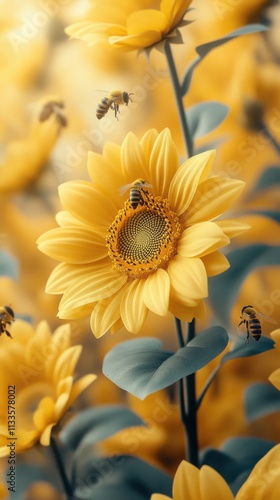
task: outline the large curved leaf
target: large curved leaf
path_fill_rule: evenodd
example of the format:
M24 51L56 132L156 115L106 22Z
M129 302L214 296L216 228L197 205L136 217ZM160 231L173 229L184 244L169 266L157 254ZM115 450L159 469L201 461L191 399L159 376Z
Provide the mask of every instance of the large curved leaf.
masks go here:
M138 458L131 456L122 455L102 458L98 458L91 456L84 457L83 465L78 471L78 475L74 478L75 494L75 498L82 500L149 500L151 496L155 492L171 496L172 484L172 478L162 471Z
M253 384L248 387L245 393L245 405L246 417L249 422L253 421L258 418L268 415L275 412L280 412L280 392L272 385L268 383L259 383L257 384Z
M229 109L226 105L213 101L208 101L193 105L186 110L186 116L189 130L193 140L203 136L207 134L216 128L226 117L228 113Z
M75 451L79 446L96 444L98 442L105 439L123 429L134 426L145 425L142 419L126 407L119 405L106 405L95 408L90 408L82 411L67 424L64 427L59 436L61 441L69 448Z
M154 338L145 338L128 341L121 344L114 348L105 356L103 364L103 373L118 386L133 394L141 399L152 393L169 386L184 377L190 375L204 366L224 350L228 342L228 337L226 331L220 326L210 328L199 334L184 347L174 353L166 350L161 350L161 341Z
M218 39L199 46L196 49L198 56L188 67L183 78L182 85L182 95L185 95L189 89L193 73L193 72L196 67L205 56L212 50L218 47L231 40L240 36L264 31L268 29L268 27L264 25L260 24L250 24L237 29L230 33Z
M229 318L231 309L236 299L237 294L244 279L251 271L257 268L265 266L280 265L280 246L270 246L261 244L244 247L234 250L226 255L230 263L230 268L225 272L215 277L209 278L209 300L215 312L225 325L229 325Z
M255 185L249 194L250 199L255 195L266 189L268 189L272 187L276 187L280 185L280 166L271 166L266 169L260 176Z

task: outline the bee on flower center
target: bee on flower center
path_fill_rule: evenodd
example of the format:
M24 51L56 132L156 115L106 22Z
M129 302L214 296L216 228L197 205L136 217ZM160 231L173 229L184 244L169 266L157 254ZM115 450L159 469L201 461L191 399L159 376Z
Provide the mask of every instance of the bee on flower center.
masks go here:
M132 93L123 92L119 90L115 90L110 93L108 97L104 97L100 102L97 107L96 112L96 116L99 120L103 118L107 113L110 109L114 110L115 118L118 119L117 115L120 111L119 110L119 105L128 105L129 101L133 102L131 98Z
M257 342L261 338L262 332L262 328L261 323L259 317L261 317L266 320L272 323L278 323L274 319L266 316L257 311L253 306L247 305L242 308L240 318L241 320L238 326L239 328L243 323L246 327L246 332L247 334L245 343L248 344L249 340L250 332L252 336Z
M130 189L130 193L129 200L132 207L135 210L139 204L143 205L144 201L143 202L142 192L146 191L142 188L151 188L152 186L148 182L141 178L137 179L131 183L125 185L120 188L119 191L120 196L121 196L129 189Z
M12 308L11 307L6 305L7 306L0 306L0 337L5 332L8 337L12 338L12 336L8 330L7 329L7 325L11 325L15 320L14 316L14 312Z

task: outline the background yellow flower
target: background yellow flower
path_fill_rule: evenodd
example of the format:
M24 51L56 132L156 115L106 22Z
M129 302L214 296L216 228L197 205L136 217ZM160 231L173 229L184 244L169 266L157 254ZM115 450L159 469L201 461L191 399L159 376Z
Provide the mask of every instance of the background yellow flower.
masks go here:
M96 376L92 374L87 375L74 382L74 371L82 349L81 345L70 347L71 330L69 325L62 325L52 335L47 323L43 321L34 329L31 325L21 320L17 320L10 329L13 338L11 339L3 335L1 339L0 366L1 375L0 379L1 389L1 394L8 394L8 388L11 386L15 388L16 414L15 436L17 437L16 446L16 451L21 452L31 447L38 441L45 446L49 445L52 428L59 423L62 417L82 391L86 388L95 380ZM2 397L0 411L0 457L10 454L7 446L8 426L7 401Z
M65 32L75 38L81 39L92 45L103 43L108 43L115 48L126 51L142 49L156 44L167 37L171 43L174 36L173 30L179 25L192 0L179 0L143 1L136 0L129 3L123 1L119 2L117 7L110 0L106 5L105 9L101 2L95 4L93 9L89 11L86 20L70 25Z

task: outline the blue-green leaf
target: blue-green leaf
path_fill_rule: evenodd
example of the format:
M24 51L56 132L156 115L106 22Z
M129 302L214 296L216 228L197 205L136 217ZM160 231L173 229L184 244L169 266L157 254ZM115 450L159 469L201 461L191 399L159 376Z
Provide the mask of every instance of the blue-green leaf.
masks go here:
M161 343L159 339L151 338L145 338L128 341L121 344L114 348L105 356L103 364L103 373L117 385L141 399L152 393L169 386L180 379L189 375L200 369L224 350L228 342L228 337L226 331L220 326L210 328L199 334L190 342L184 347L174 353L166 350L161 350Z
M268 29L268 27L264 25L260 24L250 24L237 29L230 33L218 39L199 46L195 49L199 56L189 65L183 78L182 85L182 95L185 95L189 89L193 73L193 72L196 67L205 56L212 50L233 39L243 35L251 34L264 31Z
M243 463L234 459L227 454L223 451L210 448L202 451L200 454L201 465L207 465L211 467L217 471L225 480L229 486L233 494L235 495L249 475L251 471L248 467L245 471Z
M257 209L253 210L249 210L247 213L254 215L257 215L265 217L270 218L279 223L280 223L280 211L278 210L264 210Z
M245 340L238 338L237 339L232 348L232 349L223 356L220 362L220 367L226 362L230 360L240 358L253 356L273 349L274 345L274 341L267 337L261 337L261 339L257 342L252 339L249 344L245 344Z
M75 498L82 500L109 500L107 499L122 500L126 499L133 500L149 500L151 496L155 492L171 496L172 486L172 478L162 471L150 465L142 460L132 456L120 455L122 456L112 456L105 458L98 458L90 456L84 458L83 463L73 484L75 488Z
M207 101L192 106L186 110L186 116L189 129L191 134L194 139L201 137L207 134L216 128L226 117L228 113L229 109L226 105L213 101Z
M249 198L252 198L253 196L266 189L272 188L276 187L280 185L280 167L278 166L271 166L266 169L261 175L257 181L255 185L249 195Z
M263 439L251 437L239 437L237 438L231 438L227 440L223 443L222 450L224 452L233 459L242 463L245 468L252 469L256 463L258 461L277 443L269 441Z
M265 266L280 265L280 246L270 246L262 244L257 244L236 249L226 255L230 263L230 268L225 272L215 277L209 278L209 300L215 312L225 325L229 325L229 318L231 309L236 299L237 294L242 283L246 276L252 271L257 268Z
M19 272L19 267L18 263L16 259L13 255L8 252L1 250L0 253L0 276L6 276L11 278L15 280L18 278Z
M245 405L246 417L249 422L253 421L257 419L275 412L280 412L280 394L278 390L272 385L267 383L256 383L258 384L253 384L248 387L245 393Z
M126 407L119 405L107 405L94 408L90 408L82 411L67 424L64 427L59 436L61 441L69 448L75 451L78 447L82 447L84 445L92 445L112 435L125 428L134 426L145 425L142 419Z

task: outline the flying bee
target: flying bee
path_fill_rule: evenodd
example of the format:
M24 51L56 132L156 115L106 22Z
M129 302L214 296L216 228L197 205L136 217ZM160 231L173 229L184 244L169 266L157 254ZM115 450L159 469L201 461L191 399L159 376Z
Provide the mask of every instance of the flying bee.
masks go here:
M241 324L245 324L247 334L245 343L248 344L249 340L250 333L255 340L258 342L262 334L262 330L261 323L258 317L259 316L268 321L272 323L278 323L274 319L266 316L255 310L253 306L247 305L242 308L240 318L241 320L238 326L238 328Z
M61 101L57 100L50 100L44 104L41 110L39 117L39 121L42 122L46 121L53 114L55 115L56 119L61 126L64 127L68 124L66 118L63 113L64 103Z
M142 178L138 178L133 182L125 185L120 188L119 191L120 196L122 196L129 188L130 190L130 195L129 200L131 205L134 210L136 209L139 203L143 205L143 200L141 191L144 191L143 188L151 188L152 186Z
M14 312L11 307L6 305L7 306L0 306L0 336L4 333L11 338L12 338L11 334L10 333L7 329L7 325L11 325L15 320L14 316Z
M110 93L108 97L104 97L100 102L97 107L96 112L96 116L99 120L104 117L109 110L110 109L114 110L115 117L118 119L117 114L119 112L119 106L124 104L127 106L130 100L132 102L131 96L134 93L129 93L118 90L115 90Z

